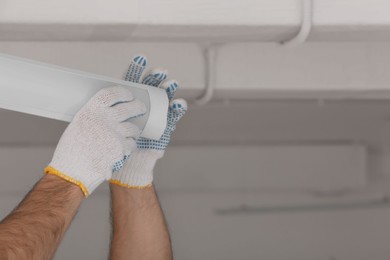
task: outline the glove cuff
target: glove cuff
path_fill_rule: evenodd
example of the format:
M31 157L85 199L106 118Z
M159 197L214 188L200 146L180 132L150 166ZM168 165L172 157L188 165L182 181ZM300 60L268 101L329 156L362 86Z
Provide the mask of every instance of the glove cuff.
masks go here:
M165 151L146 149L139 149L133 152L123 168L119 171L113 173L110 183L129 188L136 188L141 189L146 188L151 186L153 181L153 170L157 160L163 157Z
M88 177L89 175L85 173L77 175L78 174L69 174L66 172L73 172L71 171L61 171L59 167L54 167L50 165L44 169L44 173L48 174L55 175L69 182L78 186L82 191L85 197L88 197L104 180L104 178L101 178L96 176L89 178Z

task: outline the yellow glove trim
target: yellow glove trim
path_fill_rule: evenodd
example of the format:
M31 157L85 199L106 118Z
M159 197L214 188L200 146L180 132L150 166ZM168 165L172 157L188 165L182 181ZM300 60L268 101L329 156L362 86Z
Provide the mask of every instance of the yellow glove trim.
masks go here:
M143 189L148 188L152 186L152 184L150 184L143 186L134 186L126 184L123 183L119 181L114 179L110 179L109 182L113 184L115 184L122 187L137 189Z
M55 175L67 181L80 187L80 188L84 194L85 198L89 196L89 193L85 186L81 182L70 177L54 168L50 166L47 166L44 170L45 173L48 174Z

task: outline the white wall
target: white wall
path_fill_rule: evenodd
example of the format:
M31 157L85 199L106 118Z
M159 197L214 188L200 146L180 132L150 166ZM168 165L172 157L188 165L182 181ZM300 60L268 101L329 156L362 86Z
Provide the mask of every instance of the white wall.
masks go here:
M380 193L373 192L352 194L338 197L319 197L309 192L288 192L288 190L256 189L253 183L259 182L270 173L262 171L262 165L247 159L245 152L236 154L235 168L242 168L242 172L228 167L221 171L220 163L211 164L212 160L203 159L208 152L213 157L213 150L219 152L235 149L244 151L247 149L230 147L194 149L190 147L172 147L166 158L157 165L156 176L156 184L172 235L176 259L295 259L299 260L306 259L388 259L390 252L388 246L390 235L390 207L366 209L270 214L217 215L215 210L238 206L243 203L254 206L269 205L286 205L346 201L363 201L369 198L377 198ZM84 202L55 259L106 259L108 248L110 228L109 221L109 194L106 184ZM41 176L41 170L50 159L54 147L40 146L31 147L3 147L0 151L0 162L3 180L0 184L0 218L6 215ZM196 168L200 171L198 176L203 182L197 179ZM251 168L260 170L250 174ZM221 183L211 183L221 178ZM338 179L331 178L336 184ZM192 170L185 171L185 166ZM243 161L250 164L244 166ZM196 152L201 156L195 157ZM224 156L220 154L219 160Z

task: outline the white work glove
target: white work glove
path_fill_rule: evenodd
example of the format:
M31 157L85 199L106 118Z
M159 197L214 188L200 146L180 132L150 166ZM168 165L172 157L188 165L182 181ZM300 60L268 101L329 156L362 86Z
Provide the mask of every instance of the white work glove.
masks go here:
M154 140L143 138L139 138L137 141L137 148L131 155L121 170L113 173L110 183L129 188L144 188L152 185L153 177L153 169L157 160L163 157L166 148L170 140L170 136L176 127L176 123L180 120L187 110L187 104L185 100L181 99L174 100L172 101L174 94L178 87L178 83L174 80L163 82L167 76L164 71L153 70L142 80L142 84L144 84L165 89L167 93L169 100L171 100L168 112L167 126L162 137L158 140ZM141 56L136 56L133 60L129 67L125 80L138 83L141 79L142 73L146 65L146 58Z
M124 159L128 157L136 147L135 139L139 137L140 131L137 126L127 121L128 119L142 115L146 112L145 105L138 100L135 100L130 90L124 87L117 86L104 89L100 91L93 97L89 101L75 116L72 121L64 132L58 144L51 162L45 169L45 173L56 175L66 180L79 186L86 197L93 192L94 189L105 180L109 180L112 175L113 169L120 169L123 165Z

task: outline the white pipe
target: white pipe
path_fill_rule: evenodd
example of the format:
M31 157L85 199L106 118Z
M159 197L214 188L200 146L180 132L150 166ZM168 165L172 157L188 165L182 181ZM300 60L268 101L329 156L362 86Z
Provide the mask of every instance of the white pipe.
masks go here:
M236 207L216 209L215 212L218 215L250 214L272 214L283 213L306 212L326 211L343 210L370 209L379 208L386 208L390 207L389 197L385 196L385 197L376 199L357 201L347 202L325 203L294 205L267 206L249 206L245 204L240 205Z
M302 19L301 26L300 30L297 35L292 38L281 43L282 45L291 47L299 45L304 43L307 39L311 31L312 26L313 14L313 0L302 0Z
M199 98L195 100L195 104L200 106L204 106L212 100L215 91L216 53L216 45L212 45L205 48L203 52L204 61L205 85L205 89L203 93ZM300 45L306 41L310 33L312 27L313 5L313 0L302 0L302 19L300 31L298 33L294 38L288 40L281 43L282 45L290 47Z
M215 85L216 63L216 45L212 45L214 46L209 46L204 49L203 54L204 60L204 64L205 88L203 93L199 98L195 100L195 104L202 106L208 103L212 100L215 90Z

